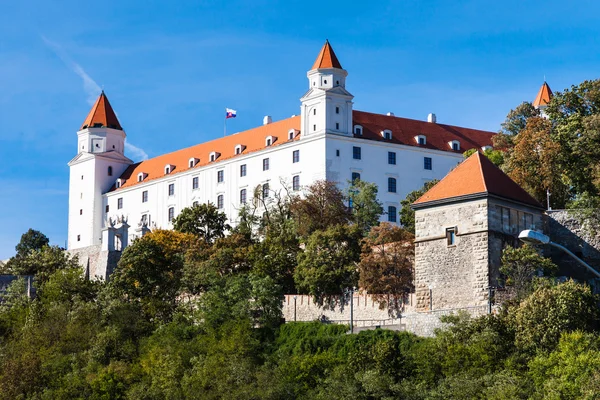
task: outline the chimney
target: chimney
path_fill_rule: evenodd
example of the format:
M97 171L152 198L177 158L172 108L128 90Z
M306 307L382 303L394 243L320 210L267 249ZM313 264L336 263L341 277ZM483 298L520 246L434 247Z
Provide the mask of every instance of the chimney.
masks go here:
M263 121L263 125L266 125L272 123L272 117L268 115L266 116L264 116Z
M436 123L437 120L436 117L435 113L429 113L427 119L428 122L431 123Z
M389 112L388 111L387 116L394 116L394 113L393 112Z

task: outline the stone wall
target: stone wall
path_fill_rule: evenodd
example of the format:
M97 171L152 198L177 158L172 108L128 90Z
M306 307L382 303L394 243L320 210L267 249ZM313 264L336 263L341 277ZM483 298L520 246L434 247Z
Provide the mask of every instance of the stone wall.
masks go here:
M486 198L416 210L415 272L416 310L421 311L478 306L485 306L487 302L488 272L488 204ZM456 245L447 245L446 228L456 227Z
M433 336L436 329L442 328L446 325L439 320L441 316L451 314L463 310L474 316L479 316L487 313L487 305L476 307L444 309L425 312L416 312L414 307L415 295L411 293L401 313L391 311L386 308L380 308L379 303L370 295L356 293L354 297L354 322L355 332L367 329L379 328L397 330L404 330L420 336ZM332 309L321 307L313 301L312 296L304 295L285 295L283 303L283 315L286 322L301 321L313 321L320 320L329 323L350 324L350 306L349 302L340 307Z
M549 235L551 240L566 247L576 255L581 258L597 270L600 271L600 232L596 232L588 226L582 225L579 217L577 211L561 210L547 211L548 217L546 221L545 232ZM593 278L593 274L590 273L565 252L550 246L546 246L544 250L560 268L559 275L568 276L581 280L589 280Z
M87 277L91 279L97 278L107 280L116 267L121 255L121 251L112 251L102 250L100 245L96 245L67 251L73 256L77 256L82 267Z

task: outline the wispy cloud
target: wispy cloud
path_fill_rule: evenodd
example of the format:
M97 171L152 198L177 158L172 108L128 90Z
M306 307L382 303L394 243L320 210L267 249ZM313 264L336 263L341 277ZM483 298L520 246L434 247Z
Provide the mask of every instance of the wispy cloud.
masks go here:
M142 149L126 141L125 144L125 150L130 153L129 154L130 158L131 158L135 161L140 161L148 159L148 154Z
M93 105L101 90L100 86L87 74L85 70L68 55L61 45L48 39L42 35L41 38L48 47L60 58L62 62L82 79L83 83L83 88L87 96L87 100L90 105Z

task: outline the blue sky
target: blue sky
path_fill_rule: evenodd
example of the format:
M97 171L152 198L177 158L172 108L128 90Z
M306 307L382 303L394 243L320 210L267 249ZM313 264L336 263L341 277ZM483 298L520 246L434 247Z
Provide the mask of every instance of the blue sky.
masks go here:
M64 245L67 232L68 161L76 154L76 132L103 86L128 136L128 156L137 161L222 136L224 107L236 108L239 116L227 124L229 133L260 125L264 115L272 115L275 121L299 113L299 99L307 88L306 74L327 37L349 75L347 87L355 97L355 109L421 119L435 111L439 122L496 131L509 110L525 100L532 101L545 76L555 92L587 79L595 79L600 66L600 4L593 1L377 1L226 1L101 1L0 1L0 258L10 258L21 234L31 227L43 231L54 244Z

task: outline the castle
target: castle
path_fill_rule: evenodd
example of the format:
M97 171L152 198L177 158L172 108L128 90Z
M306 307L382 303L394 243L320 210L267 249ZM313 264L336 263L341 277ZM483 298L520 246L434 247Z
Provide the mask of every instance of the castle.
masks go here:
M100 95L77 133L77 154L70 162L68 249L79 256L90 276L108 277L122 250L133 239L154 228L171 228L173 220L183 208L199 203L211 202L227 215L230 223L235 226L239 209L256 194L266 198L284 187L299 192L302 187L323 179L334 181L343 189L354 179L362 179L377 184L385 212L380 220L397 224L401 201L410 192L421 187L426 181L442 178L463 159L462 153L470 148L485 149L491 147L492 132L440 124L433 113L424 121L396 117L392 113L378 114L353 109L353 96L346 88L347 71L343 69L330 43L325 42L308 74L308 90L300 99L300 115L274 122L267 115L261 126L134 164L124 153L126 134L104 92Z

